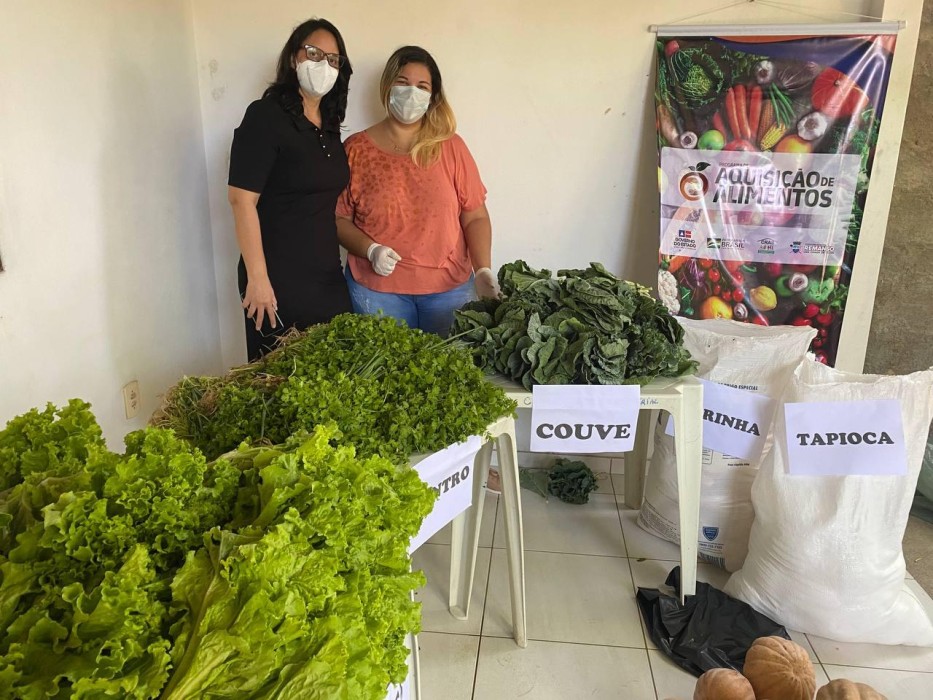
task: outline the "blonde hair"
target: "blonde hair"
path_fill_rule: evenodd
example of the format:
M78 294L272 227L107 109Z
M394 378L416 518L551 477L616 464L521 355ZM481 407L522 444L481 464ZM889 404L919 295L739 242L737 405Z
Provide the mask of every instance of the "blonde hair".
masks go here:
M395 51L386 64L380 83L381 96L384 107L388 110L390 92L403 66L412 63L419 63L426 66L431 76L432 90L431 100L427 111L421 122L421 126L411 150L411 158L418 166L425 168L433 164L440 158L443 142L449 139L456 131L456 119L453 111L445 96L439 69L434 59L425 49L415 46L405 46Z

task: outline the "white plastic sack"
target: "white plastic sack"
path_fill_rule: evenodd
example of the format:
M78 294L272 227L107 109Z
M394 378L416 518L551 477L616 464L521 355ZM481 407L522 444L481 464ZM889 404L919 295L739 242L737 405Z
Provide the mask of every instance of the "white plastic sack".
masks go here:
M776 399L780 397L801 362L816 331L809 327L784 326L768 327L726 320L696 320L676 318L685 330L684 345L699 363L698 376L704 379L757 393ZM739 569L746 557L749 533L754 516L750 493L760 460L754 463L704 448L698 547L699 559L732 571ZM638 519L639 525L648 532L675 543L680 543L678 487L674 441L659 424L655 436L654 451L647 476L644 501ZM769 450L770 438L764 450Z
M751 532L748 557L742 569L731 577L724 591L792 629L846 642L932 646L933 626L913 593L904 584L906 569L902 551L902 542L933 413L933 369L904 376L856 375L837 371L809 360L802 364L784 399L789 402L819 402L900 399L908 462L907 476L788 476L783 411L777 412L774 449L763 461L751 493L756 516Z

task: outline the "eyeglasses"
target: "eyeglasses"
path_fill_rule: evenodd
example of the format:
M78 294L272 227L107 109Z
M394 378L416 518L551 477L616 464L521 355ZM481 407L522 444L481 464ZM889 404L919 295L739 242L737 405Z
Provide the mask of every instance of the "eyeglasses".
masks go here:
M304 48L308 59L314 62L319 62L326 59L329 65L334 68L338 69L346 63L347 58L339 54L331 53L327 53L316 47L311 45L307 45L302 48Z

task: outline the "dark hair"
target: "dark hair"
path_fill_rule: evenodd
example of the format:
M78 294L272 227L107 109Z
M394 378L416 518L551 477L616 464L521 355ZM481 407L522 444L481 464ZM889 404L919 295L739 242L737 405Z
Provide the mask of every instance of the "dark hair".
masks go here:
M293 63L295 55L303 48L306 37L318 30L324 30L332 34L336 41L339 53L347 59L340 68L336 82L332 89L322 98L320 107L323 128L338 132L345 117L346 111L349 81L353 71L342 36L335 26L325 19L312 18L297 26L290 35L278 58L275 81L264 92L263 97L275 96L286 111L297 116L303 114L303 108L297 74Z

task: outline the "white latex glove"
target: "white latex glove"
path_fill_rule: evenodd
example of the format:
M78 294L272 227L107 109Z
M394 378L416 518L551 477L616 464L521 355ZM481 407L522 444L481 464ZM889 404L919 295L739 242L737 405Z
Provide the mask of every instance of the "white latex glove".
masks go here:
M479 298L491 298L495 299L499 297L500 290L496 276L490 268L486 267L475 271L475 277L474 281L476 293Z
M393 272L398 261L402 259L395 251L387 246L374 243L367 249L367 257L376 273L382 276L388 276Z

